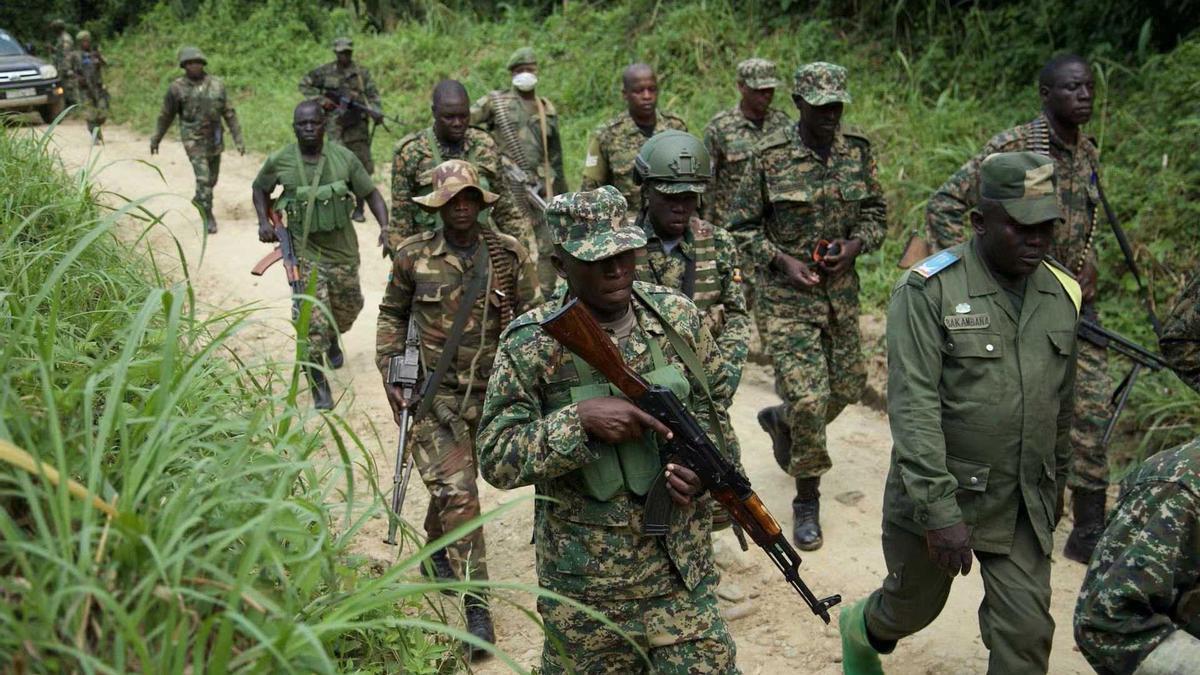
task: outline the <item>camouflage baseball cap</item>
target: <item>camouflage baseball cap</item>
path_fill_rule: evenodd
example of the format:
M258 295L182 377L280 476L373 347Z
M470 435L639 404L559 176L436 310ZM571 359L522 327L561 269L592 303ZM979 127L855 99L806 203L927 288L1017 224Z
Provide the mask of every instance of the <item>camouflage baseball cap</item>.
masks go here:
M429 194L412 198L415 203L430 209L437 209L443 206L462 190L473 188L479 191L485 204L492 204L498 200L499 196L482 188L474 165L464 160L450 159L436 166L433 173L433 188Z
M836 102L850 103L852 99L846 87L848 73L844 67L826 62L815 62L800 66L795 72L794 77L793 95L799 96L811 106L821 106Z
M537 65L537 60L535 54L532 48L528 47L522 47L513 52L507 63L507 69L511 70L518 66L525 65Z
M348 37L338 37L333 40L332 49L335 53L347 51L353 51L354 48L352 39Z
M86 40L90 41L92 37L90 32L86 30L81 30L76 34L75 39L78 41L82 41Z
M178 62L181 67L186 63L190 61L198 61L203 64L208 64L203 52L197 47L193 46L185 46L180 49L178 53Z
M625 219L627 204L624 198L616 188L606 185L595 190L566 193L555 196L546 207L545 214L547 224L554 234L555 242L574 258L589 262L605 259L627 251L646 246L646 238L644 230Z
M1032 152L1014 152L1010 153L994 153L985 158L980 169L980 197L998 201L1012 218L1022 225L1032 225L1062 218L1055 191L1054 161L1047 156Z
M737 80L751 89L757 90L766 89L776 89L779 85L775 63L766 59L756 58L751 58L742 61L737 66Z

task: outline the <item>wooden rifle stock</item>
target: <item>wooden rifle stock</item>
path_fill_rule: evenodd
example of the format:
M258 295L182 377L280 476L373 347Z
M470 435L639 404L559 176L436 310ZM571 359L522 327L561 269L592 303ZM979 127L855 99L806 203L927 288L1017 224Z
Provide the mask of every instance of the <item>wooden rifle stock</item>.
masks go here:
M649 390L649 384L624 362L616 346L578 299L573 299L562 308L543 321L540 326L557 341L597 369L630 400L637 401Z

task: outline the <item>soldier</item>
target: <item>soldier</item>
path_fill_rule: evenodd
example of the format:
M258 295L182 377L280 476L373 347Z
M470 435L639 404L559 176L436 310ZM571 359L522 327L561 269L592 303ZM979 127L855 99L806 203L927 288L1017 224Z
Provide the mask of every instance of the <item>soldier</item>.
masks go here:
M1079 280L1083 291L1083 316L1099 323L1096 309L1097 259L1093 244L1096 208L1099 202L1098 153L1093 141L1080 128L1090 120L1093 108L1094 80L1088 61L1076 55L1063 55L1050 60L1040 72L1038 88L1042 103L1042 113L1030 122L998 134L985 145L982 151L953 174L927 202L926 217L930 240L943 249L962 241L966 215L977 201L980 163L995 152L1032 151L1046 154L1054 160L1064 218L1057 228L1051 254ZM1068 484L1071 488L1074 526L1063 552L1066 558L1087 564L1103 526L1109 473L1105 447L1100 444L1110 415L1109 401L1112 388L1105 349L1085 341L1080 344L1072 443L1074 451Z
M205 72L207 61L200 49L189 46L180 49L177 61L186 74L175 79L168 88L157 122L157 128L150 141L150 154L157 154L160 142L177 115L180 119L180 133L182 142L194 171L196 187L193 202L201 213L208 233L217 233L217 223L212 210L213 190L218 180L221 155L224 149L223 120L233 138L239 153L245 155L245 146L235 110L228 100L223 81Z
M377 124L383 120L380 97L368 70L353 61L353 41L346 37L338 37L332 42L335 61L324 64L307 73L299 82L299 91L306 96L320 98L330 124L328 132L330 140L341 143L356 155L369 174L373 174L374 164L371 155L372 136L367 117ZM351 218L357 222L365 222L363 201L358 199Z
M978 613L982 639L990 651L988 673L1045 673L1055 625L1049 613L1052 534L1061 512L1058 487L1066 481L1080 288L1070 275L1046 259L1061 212L1055 199L1052 160L1035 152L991 155L981 166L980 205L970 213L974 239L936 254L904 274L895 286L888 312L888 410L894 444L885 493L882 542L888 573L882 588L843 610L839 621L846 674L881 673L879 653L891 653L897 641L924 628L940 614L956 575L970 572L973 552L979 561L986 595Z
M819 519L819 479L832 465L826 446L825 427L849 404L858 400L867 378L860 348L857 256L881 244L885 228L886 209L869 141L862 134L840 127L844 103L850 102L844 67L820 62L800 66L794 75L793 100L800 113L800 122L765 136L756 144L750 167L731 205L730 226L744 256L757 271L758 321L766 351L772 355L777 389L785 403L759 411L758 422L771 435L776 460L795 480L793 541L801 550L816 550L823 542Z
M533 241L532 226L514 203L502 173L500 155L496 144L487 133L469 126L469 99L466 90L459 81L443 80L434 87L432 97L433 125L421 131L406 136L397 143L392 162L392 225L387 236L387 251L394 252L406 237L436 228L438 214L425 211L414 201L414 197L430 193L433 169L447 159L462 159L472 164L479 173L481 188L495 191L499 198L492 210L491 216L498 229L522 242ZM530 257L536 261L536 251L528 250Z
M493 91L476 101L471 110L471 124L491 133L502 154L525 174L530 185L546 200L567 190L564 171L558 117L555 107L547 98L536 94L535 89L538 79L539 68L533 49L525 47L514 52L506 65L512 77L512 89ZM538 252L538 275L543 293L548 295L553 290L557 277L550 259L553 249L552 236L545 229L540 210L523 192L519 197L527 217L538 226L535 234L536 242L523 242ZM512 176L507 176L509 184L519 188Z
M542 587L593 607L627 633L648 656L650 667L663 672L736 673L735 646L718 611L714 591L717 582L709 539L712 499L700 495L699 478L688 468L669 463L665 469L675 510L670 531L662 540L641 534L644 505L639 496L661 470L653 434L666 435L667 428L624 398L609 395L610 386L602 376L539 329L538 322L560 308L560 297L518 318L504 333L486 397L477 448L483 478L503 490L533 484L538 495L551 498L534 502L537 573ZM721 359L693 303L672 290L635 281L635 251L647 243L643 232L625 221L626 205L616 188L605 186L593 191L562 194L552 199L545 214L556 236L555 264L568 289L610 334L632 369L676 391L712 434L725 432L720 413L699 395L713 379L712 397L724 398L723 384L704 365ZM547 598L539 598L538 607L546 632L540 672L644 672L646 665L625 638L578 608ZM682 345L688 353L678 353L672 345Z
M52 58L52 62L58 72L59 80L64 90L64 99L67 106L78 102L77 92L75 88L75 74L70 69L69 58L74 50L74 41L67 29L64 20L56 18L50 22L49 27L53 35L49 50Z
M103 142L101 126L106 120L109 106L109 95L103 84L102 69L108 65L99 49L92 44L90 32L81 30L77 35L78 49L71 51L68 60L68 68L75 80L74 90L84 110L89 133L97 141Z
M339 334L347 332L363 307L363 298L358 277L359 255L357 236L350 217L355 197L365 198L381 229L379 244L387 227L387 206L362 164L352 152L339 144L325 143L326 115L317 101L306 100L294 107L293 128L297 141L270 155L262 166L252 185L253 204L259 221L259 241L272 242L277 240L267 214L271 192L280 184L284 191L273 207L285 214L301 276L306 285L315 269L316 285L313 294L332 316L335 323L330 324L324 311L314 308L311 314L306 352L308 361L315 365L308 367L315 408L331 409L334 401L322 367L326 363L334 369L343 367L344 357L338 343Z
M687 125L681 117L657 110L658 88L657 77L652 67L643 63L635 63L625 68L622 74L622 94L628 110L597 126L590 140L582 176L581 190L592 190L602 185L612 185L618 189L632 210L641 206L640 191L633 179L633 165L634 159L645 140L660 132L670 129L687 131Z
M409 322L414 322L421 339L421 358L428 378L436 381L430 415L414 422L412 455L431 496L425 520L426 537L431 542L480 515L474 443L488 378L491 373L500 332L517 315L542 302L534 266L526 251L514 238L496 232L481 214L500 197L482 187L474 166L462 160L448 160L433 169L433 192L413 199L417 204L438 214L442 228L420 232L404 240L394 252L392 270L380 310L377 332L377 364L385 375L389 357L403 353ZM444 578L488 579L482 527L449 546L432 554L435 573ZM494 642L494 631L485 598L473 595L466 598L467 630L488 643ZM411 402L402 399L399 387L385 383L388 399L396 415ZM461 332L451 331L461 313L466 319Z
M1166 321L1160 341L1161 351L1175 372L1187 385L1200 392L1200 274L1196 274L1185 288L1176 302L1170 318Z
M739 103L734 107L718 112L709 122L704 131L704 143L711 157L713 178L711 186L704 199L703 217L710 222L721 225L726 223L729 204L749 167L755 144L763 138L790 125L791 121L787 114L771 106L775 90L779 85L774 62L758 58L749 58L737 64L737 86L740 96Z

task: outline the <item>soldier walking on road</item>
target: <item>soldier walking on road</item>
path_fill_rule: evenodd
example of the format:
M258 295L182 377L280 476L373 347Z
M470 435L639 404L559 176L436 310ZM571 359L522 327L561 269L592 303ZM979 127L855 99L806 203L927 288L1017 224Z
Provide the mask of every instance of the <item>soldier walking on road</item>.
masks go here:
M449 160L434 168L432 193L415 198L416 203L436 214L443 226L410 236L394 251L392 271L380 309L376 343L378 368L386 375L390 357L404 353L409 323L413 322L420 337L421 360L433 389L423 394L434 398L423 403L430 412L414 422L412 441L413 458L431 496L424 524L430 542L480 515L474 440L500 333L513 318L542 302L534 266L524 248L512 237L498 233L481 215L499 196L481 187L475 167L462 160ZM483 529L479 528L460 540L432 554L433 568L440 578L488 580ZM494 632L486 598L470 594L466 600L467 628L475 637L494 643ZM400 408L414 402L403 400L399 387L384 383L388 399L399 420ZM462 329L454 334L453 327L461 323Z
M216 234L217 224L213 211L213 190L218 180L221 156L224 149L224 136L222 122L227 126L240 155L245 155L245 146L235 109L228 100L223 82L205 71L207 60L199 48L189 46L181 49L178 55L179 66L185 70L185 75L175 79L168 88L157 122L156 130L150 141L150 154L157 154L161 140L176 117L180 119L180 137L194 172L196 185L193 202L201 213L207 233Z
M351 150L371 175L375 171L371 152L372 134L368 118L378 124L383 120L380 96L368 70L353 61L353 41L346 37L339 37L332 42L336 60L315 68L301 79L299 89L303 95L320 99L327 113L328 137ZM356 203L352 218L355 222L365 222L364 203L360 198Z
M622 94L627 107L626 111L599 125L590 139L582 176L581 190L592 190L602 185L612 185L620 191L630 209L636 209L641 205L640 191L633 178L633 161L643 143L649 138L668 129L687 131L687 126L682 118L669 112L658 111L657 104L659 91L657 77L652 67L643 63L635 63L625 68L622 74Z
M772 356L777 390L785 403L759 411L759 423L771 436L776 460L795 480L793 541L800 550L815 550L824 543L819 518L820 478L833 466L826 445L825 426L859 398L867 377L860 347L857 256L881 244L885 229L886 208L870 143L862 134L840 127L844 105L850 101L844 67L818 62L801 66L794 75L793 100L800 112L800 122L764 136L755 147L752 163L731 204L729 228L757 273L757 316L765 350Z
M333 408L332 395L323 368L326 364L335 369L343 367L344 356L338 343L339 335L350 329L364 304L358 273L360 258L356 231L350 217L355 197L364 198L381 228L378 240L381 245L388 221L386 204L357 157L344 146L325 142L326 119L322 108L317 101L305 100L295 107L292 126L297 141L270 155L255 178L252 189L253 201L259 224L259 240L265 242L277 241L268 215L271 192L281 184L283 191L273 208L287 215L287 226L298 261L300 276L306 286L315 269L317 283L313 294L334 318L331 326L323 309L314 308L311 314L306 352L308 361L314 365L308 368L315 406L319 409Z
M67 29L64 20L55 18L49 25L52 36L49 52L51 54L52 62L58 72L58 78L64 90L64 100L67 105L78 103L78 94L75 87L75 74L71 69L69 61L70 56L74 50L74 41Z
M1052 58L1040 72L1038 88L1043 110L1033 121L996 135L940 187L927 203L926 218L930 239L940 248L947 248L964 240L968 211L978 203L979 167L988 155L998 152L1034 151L1054 159L1058 193L1064 215L1055 232L1051 254L1079 280L1083 295L1083 316L1099 324L1096 306L1098 260L1093 243L1096 233L1096 209L1100 202L1098 149L1080 128L1090 120L1093 110L1094 80L1089 62L1074 54ZM1072 442L1073 453L1068 484L1071 489L1074 526L1064 550L1064 557L1087 564L1103 527L1109 473L1106 448L1100 445L1111 413L1110 400L1112 388L1105 349L1086 341L1080 343Z
M103 83L102 69L108 65L98 47L93 46L90 31L80 31L76 37L78 49L72 51L68 58L68 68L75 80L74 89L83 108L89 134L97 141L103 142L101 126L106 120L109 107L109 95Z
M533 484L540 498L534 505L538 585L595 608L624 631L647 655L653 672L737 674L735 645L717 608L715 568L709 538L713 499L700 495L699 477L687 467L668 463L665 474L674 509L669 532L662 538L643 535L644 494L662 469L654 436L668 434L667 427L623 397L613 396L605 378L550 337L538 324L563 305L561 296L521 316L504 332L488 388L478 440L480 469L486 480L504 490ZM711 380L713 398L728 399L722 383L705 365L721 359L694 304L670 289L635 281L635 251L646 244L644 232L626 221L626 204L617 189L606 185L594 191L562 194L552 199L545 214L556 235L555 265L567 283L568 297L575 297L610 335L627 364L650 381L673 389L713 439L728 430L703 394ZM540 673L646 672L648 666L623 636L576 607L541 597L537 604L546 632Z
M842 611L839 621L846 674L882 673L879 655L893 652L897 642L929 625L942 611L955 576L970 572L973 555L980 563L985 595L978 614L982 640L990 652L988 673L1046 673L1055 626L1049 612L1052 535L1061 514L1060 488L1066 482L1080 290L1072 276L1046 258L1062 213L1055 197L1053 161L1037 153L1003 153L989 156L980 167L980 203L969 215L975 238L934 255L904 274L894 288L887 315L888 411L894 445L884 498L882 543L888 574L881 588Z
M512 89L493 91L476 101L471 110L471 125L482 128L491 134L504 157L518 167L525 176L528 185L536 190L544 201L567 190L563 169L562 146L557 112L550 100L536 93L539 68L533 49L525 47L513 52L507 64L511 77ZM536 241L521 242L537 252L539 281L544 295L553 290L557 277L550 259L553 249L553 238L545 227L541 211L522 191L521 200L526 216L538 226L534 232Z

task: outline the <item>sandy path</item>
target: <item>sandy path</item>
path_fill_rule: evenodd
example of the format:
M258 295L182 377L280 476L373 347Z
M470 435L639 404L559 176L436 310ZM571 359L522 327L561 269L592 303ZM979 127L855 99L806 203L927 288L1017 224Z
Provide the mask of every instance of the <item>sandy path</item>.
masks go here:
M258 242L249 186L263 158L225 153L215 199L220 233L205 240L190 200L193 182L190 165L173 133L157 158L149 157L147 138L120 126L105 127L106 145L98 149L99 183L106 189L133 198L151 195L150 210L166 212L165 223L184 249L200 303L215 309L262 303L258 318L241 335L240 348L252 354L291 349L287 289L278 265L260 280L248 272L268 248ZM806 556L801 573L817 594L839 593L848 600L860 598L878 585L885 573L879 538L882 493L891 440L885 415L855 405L828 428L835 465L823 483L824 549ZM736 585L751 596L757 611L731 623L742 670L747 673L840 673L840 648L835 624L825 628L787 587L767 558L755 550L733 554ZM376 224L359 225L363 262L361 271L366 307L347 336L347 364L335 378L335 396L342 396L338 409L362 435L383 475L390 476L396 435L373 363L375 321L388 268L374 247ZM884 663L890 673L961 673L985 671L987 654L977 633L976 610L983 594L979 574L960 579L943 614L931 627L907 641ZM790 525L791 480L774 465L767 436L756 427L755 411L776 401L768 370L750 365L731 412L742 445L745 464L756 489L786 528ZM534 584L531 507L521 506L486 526L490 568L494 579ZM1058 626L1050 673L1090 673L1071 638L1071 614L1084 567L1056 556L1052 613ZM496 602L498 644L526 667L537 664L542 634L517 608ZM83 124L73 121L58 128L55 141L68 168L82 167L91 157ZM360 536L360 551L382 559L391 559L396 551L381 543L387 520L374 519ZM428 499L424 488L414 479L403 512L418 528ZM176 253L171 238L161 231L150 239L162 264L170 269ZM503 493L480 481L484 510L533 490ZM494 660L476 668L480 673L506 672L505 666ZM134 160L153 161L165 178L165 184L152 168ZM532 599L520 595L515 601L532 608Z

